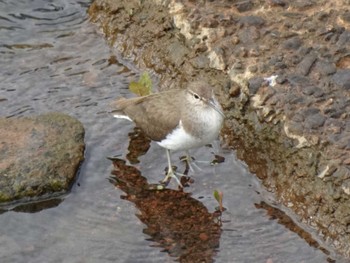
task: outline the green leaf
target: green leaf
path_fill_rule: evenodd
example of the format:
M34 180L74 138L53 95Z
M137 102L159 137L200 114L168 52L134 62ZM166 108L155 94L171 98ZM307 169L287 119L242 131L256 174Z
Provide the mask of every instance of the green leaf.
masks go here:
M220 204L220 198L221 200L220 194L218 190L214 190L214 193L213 194L215 199L216 199L219 204Z
M142 73L138 82L131 82L129 85L129 90L135 94L139 96L144 96L148 95L152 93L152 81L148 73L147 72L143 72L145 73Z
M146 72L145 72L141 74L140 78L139 83L146 88L145 91L147 92L147 96L148 95L152 93L152 81L148 73Z
M139 96L144 96L145 91L145 87L143 86L138 82L131 82L129 85L129 90L135 94Z

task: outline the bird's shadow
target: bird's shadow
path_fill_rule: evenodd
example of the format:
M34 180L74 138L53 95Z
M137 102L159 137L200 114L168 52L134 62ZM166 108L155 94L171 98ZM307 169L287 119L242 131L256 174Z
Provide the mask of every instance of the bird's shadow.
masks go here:
M191 194L170 189L156 190L149 190L149 185L146 178L142 176L140 171L136 168L126 164L125 160L114 158L112 175L109 179L110 182L126 194L120 197L134 203L139 212L136 217L147 226L142 232L150 236L149 241L155 242L152 246L160 247L172 257L176 257L179 262L213 262L219 247L220 236L222 231L220 218L221 212L217 211L210 213L206 207L199 201L191 197Z

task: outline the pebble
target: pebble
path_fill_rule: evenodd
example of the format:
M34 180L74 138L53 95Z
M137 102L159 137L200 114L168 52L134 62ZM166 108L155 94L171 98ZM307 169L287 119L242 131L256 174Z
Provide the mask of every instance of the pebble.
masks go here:
M287 49L292 49L297 50L302 44L302 42L300 38L298 37L294 37L289 39L288 39L283 43L283 47Z
M350 41L350 31L344 31L339 37L339 38L336 44L338 44L336 45L342 48L347 45Z
M323 60L318 60L316 63L315 67L315 71L319 72L324 76L330 75L335 73L337 69L334 63L327 62Z
M252 1L239 1L239 2L234 4L234 5L240 13L248 11L252 9L253 7L254 6Z
M309 78L299 75L292 74L288 76L287 77L288 82L292 84L292 85L299 86L299 85L301 86L308 85L310 81L309 82Z
M303 135L303 127L302 123L293 121L290 121L288 127L290 133L297 135Z
M305 121L305 127L311 129L316 129L322 127L325 122L325 117L319 113L317 113L312 115L311 115L306 118Z
M350 90L350 69L340 69L333 75L332 79L335 84L342 88L346 90Z
M303 86L302 93L306 95L310 95L314 94L316 87L314 86L305 86L304 88Z
M202 54L200 54L200 55L194 58L190 61L193 66L194 67L200 69L202 69L208 67L209 63L209 60L206 55Z
M248 86L249 92L251 95L256 94L259 89L263 83L264 81L264 79L260 77L254 77L248 80Z
M259 16L244 16L240 18L239 23L240 23L247 26L255 26L259 27L265 24L265 20Z
M297 67L298 67L297 72L305 76L309 74L310 71L312 66L315 62L317 58L318 57L314 54L308 54L299 64Z

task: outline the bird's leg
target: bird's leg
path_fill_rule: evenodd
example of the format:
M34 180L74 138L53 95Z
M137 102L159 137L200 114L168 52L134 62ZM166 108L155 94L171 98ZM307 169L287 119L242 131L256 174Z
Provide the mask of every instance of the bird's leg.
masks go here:
M202 170L196 163L195 159L191 157L191 156L188 150L187 149L185 157L180 160L186 162L186 169L188 172L188 169L192 171L190 172L194 172L195 170L196 169L200 171Z
M168 170L167 174L163 180L160 182L163 184L167 184L171 178L174 178L178 184L179 186L183 188L183 187L177 175L181 177L181 176L185 176L182 174L176 173L173 168L172 165L170 155L170 150L166 149L166 151L168 162Z

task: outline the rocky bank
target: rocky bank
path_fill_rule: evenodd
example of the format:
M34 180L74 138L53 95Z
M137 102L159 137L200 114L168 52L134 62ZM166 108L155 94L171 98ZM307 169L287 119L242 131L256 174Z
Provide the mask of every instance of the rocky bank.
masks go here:
M346 257L350 257L350 72L350 0L325 1L254 0L240 1L221 0L216 1L164 0L136 1L95 0L89 10L92 21L100 25L109 43L120 51L123 56L135 62L140 68L148 69L159 76L161 89L183 86L191 79L205 79L214 86L227 115L222 137L225 143L237 150L238 155L249 164L250 169L261 179L266 188L275 193L277 199L296 213L301 221L315 228L322 237Z

